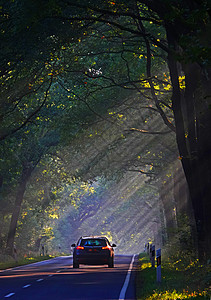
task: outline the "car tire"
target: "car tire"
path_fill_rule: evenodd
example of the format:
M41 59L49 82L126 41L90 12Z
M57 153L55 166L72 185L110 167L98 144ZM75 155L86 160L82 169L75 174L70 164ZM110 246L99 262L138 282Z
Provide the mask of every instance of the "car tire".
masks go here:
M73 262L73 268L79 268L79 263L74 261Z
M110 259L109 257L108 266L110 268L114 268L114 260L112 256Z

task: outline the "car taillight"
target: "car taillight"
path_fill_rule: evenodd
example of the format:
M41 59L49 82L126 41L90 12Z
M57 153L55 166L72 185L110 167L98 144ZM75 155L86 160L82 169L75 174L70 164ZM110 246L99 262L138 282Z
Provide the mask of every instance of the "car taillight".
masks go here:
M110 250L110 247L108 246L104 247L102 247L102 250L106 249Z
M84 248L85 247L77 246L76 249L79 250L83 250Z

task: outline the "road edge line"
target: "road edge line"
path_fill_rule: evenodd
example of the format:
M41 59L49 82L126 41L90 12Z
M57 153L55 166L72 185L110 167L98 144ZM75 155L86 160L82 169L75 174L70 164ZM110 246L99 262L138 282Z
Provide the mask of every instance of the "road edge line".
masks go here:
M119 300L124 300L125 298L125 296L127 289L130 279L131 272L133 267L134 260L136 255L134 254L131 261L126 277L122 288L119 296Z

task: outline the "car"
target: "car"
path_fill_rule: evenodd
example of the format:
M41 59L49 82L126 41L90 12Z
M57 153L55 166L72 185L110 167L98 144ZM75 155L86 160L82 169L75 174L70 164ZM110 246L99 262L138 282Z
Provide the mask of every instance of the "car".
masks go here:
M102 265L107 264L109 268L113 268L114 266L114 250L113 248L117 246L114 244L111 245L107 237L97 236L85 236L87 237L82 237L78 240L77 244L72 244L71 247L74 247L73 254L73 268L79 268L80 263L81 264L90 265Z

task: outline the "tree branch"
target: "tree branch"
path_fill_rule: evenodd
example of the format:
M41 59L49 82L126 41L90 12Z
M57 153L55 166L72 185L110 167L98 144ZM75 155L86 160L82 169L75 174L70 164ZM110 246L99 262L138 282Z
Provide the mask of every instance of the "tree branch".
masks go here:
M157 98L155 91L154 85L152 80L151 69L151 53L150 44L147 38L147 36L145 33L144 38L147 50L147 63L146 68L148 79L149 84L151 89L151 94L157 108L165 124L174 132L176 132L176 128L175 127L168 119L165 113L159 104L159 100ZM139 17L139 25L142 32L145 32L145 29L141 19Z
M146 172L142 170L136 169L129 169L126 171L134 172L138 172L144 175L157 175L157 173L151 172Z
M135 128L131 128L130 130L125 130L126 132L135 131L146 134L162 134L160 135L172 133L172 130L162 132L152 131L143 130Z
M0 141L4 140L4 139L20 130L21 129L38 113L45 104L47 99L48 93L52 84L53 78L53 76L51 76L50 83L45 93L45 97L41 105L30 114L20 126L12 130L7 133L2 135L1 137L0 135Z

